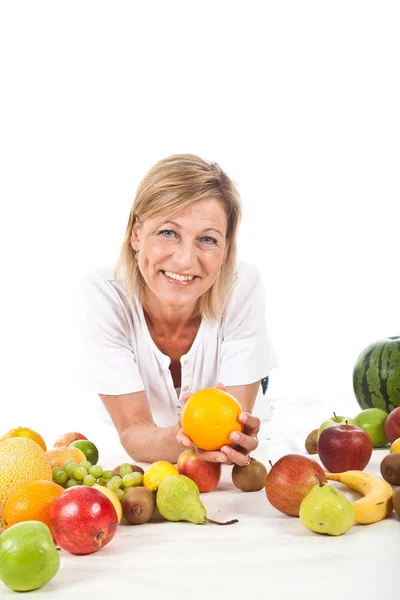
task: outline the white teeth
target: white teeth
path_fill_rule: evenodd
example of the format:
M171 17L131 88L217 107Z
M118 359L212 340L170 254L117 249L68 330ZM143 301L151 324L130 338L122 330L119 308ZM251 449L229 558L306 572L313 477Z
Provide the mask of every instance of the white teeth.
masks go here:
M181 275L171 272L165 271L165 274L170 278L180 281L190 281L195 277L193 276L185 276Z

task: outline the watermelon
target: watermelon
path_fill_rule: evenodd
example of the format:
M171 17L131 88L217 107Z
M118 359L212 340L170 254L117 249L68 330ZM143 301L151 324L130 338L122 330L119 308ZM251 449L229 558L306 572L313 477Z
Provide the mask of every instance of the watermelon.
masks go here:
M353 372L353 388L358 403L362 409L365 409L373 407L382 409L388 413L400 405L400 336L395 337L389 337L375 342L366 347L359 356L355 364Z

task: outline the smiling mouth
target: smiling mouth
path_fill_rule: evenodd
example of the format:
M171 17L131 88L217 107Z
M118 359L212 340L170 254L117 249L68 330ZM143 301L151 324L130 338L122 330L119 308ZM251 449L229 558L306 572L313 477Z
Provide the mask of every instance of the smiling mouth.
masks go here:
M190 283L199 278L197 277L199 276L187 275L188 276L178 274L173 272L167 271L162 270L161 272L167 280L186 284Z

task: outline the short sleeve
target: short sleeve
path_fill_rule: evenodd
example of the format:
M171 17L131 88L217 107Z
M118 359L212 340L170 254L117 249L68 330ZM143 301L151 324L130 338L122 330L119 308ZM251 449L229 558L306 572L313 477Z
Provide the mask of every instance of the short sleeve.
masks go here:
M133 333L122 298L109 280L105 279L96 272L85 276L79 283L77 293L77 313L80 342L80 370L84 387L89 390L98 394L113 395L125 394L144 390L143 384L132 349L131 337Z
M237 278L232 296L224 318L222 330L222 340L220 353L221 359L219 380L228 386L249 384L268 376L271 369L278 364L273 346L267 329L266 318L264 286L258 270L255 266L243 262L238 269Z

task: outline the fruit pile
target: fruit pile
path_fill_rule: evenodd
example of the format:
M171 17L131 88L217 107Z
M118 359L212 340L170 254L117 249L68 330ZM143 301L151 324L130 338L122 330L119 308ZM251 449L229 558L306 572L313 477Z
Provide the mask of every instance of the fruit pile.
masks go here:
M42 436L28 428L16 428L0 439L0 524L5 530L0 537L0 578L7 587L19 591L29 591L43 586L57 574L60 562L59 549L78 555L89 554L100 550L113 539L119 524L145 524L156 515L168 521L186 521L200 525L209 524L226 525L237 523L237 518L221 523L210 518L199 494L212 492L220 484L222 464L201 461L194 448L184 450L175 464L161 460L153 462L145 470L134 464L124 463L111 470L98 465L99 451L94 443L78 432L65 434L56 440L54 447L48 450ZM356 523L374 523L391 516L394 509L400 517L400 487L394 492L392 486L400 486L400 406L389 414L374 407L363 410L354 418L333 416L325 421L307 437L306 446L307 452L317 454L322 465L306 454L286 454L269 467L252 457L245 467L235 465L231 470L232 485L244 492L259 492L264 489L266 498L273 507L286 515L299 517L302 524L311 531L335 536L344 534ZM390 443L390 450L380 463L381 478L365 472L374 446L381 447ZM236 403L229 398L231 410L225 412L224 432L218 426L216 434L224 436L224 443L230 443L229 433L238 414ZM353 502L328 482L340 482L361 493L363 497ZM205 408L210 412L197 412L205 422L216 414L207 389ZM185 418L187 430L196 431L196 421L187 411ZM213 446L209 428L204 427L197 435L204 435L209 447Z

